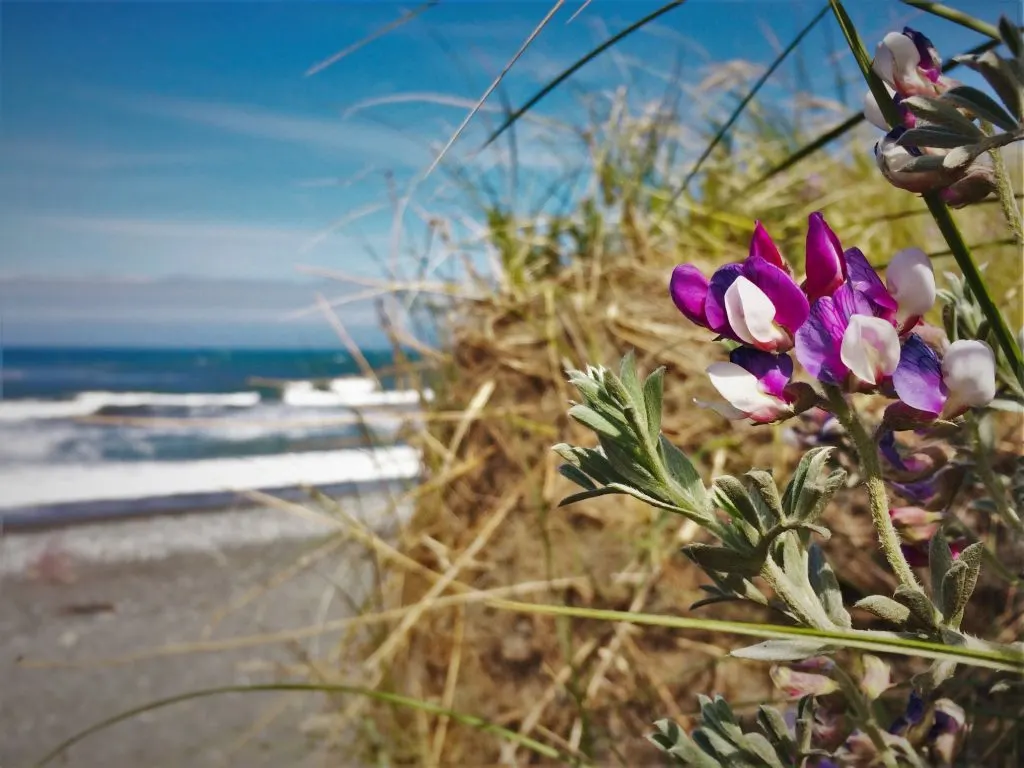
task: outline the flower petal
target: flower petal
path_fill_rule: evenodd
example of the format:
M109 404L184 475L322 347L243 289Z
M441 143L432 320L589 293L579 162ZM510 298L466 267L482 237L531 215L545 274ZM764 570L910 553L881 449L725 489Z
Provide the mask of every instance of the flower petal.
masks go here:
M871 124L885 132L889 131L890 127L872 91L868 90L865 94L863 101L863 110L865 117ZM891 95L896 92L886 84L886 88Z
M956 401L964 410L968 407L983 407L994 399L996 390L995 373L995 358L992 349L984 342L973 340L959 340L952 343L946 351L941 364L942 378L949 391L951 401Z
M929 80L937 83L941 76L941 60L931 40L923 34L909 27L904 27L903 34L914 44L918 54L918 60L917 65Z
M681 264L674 268L670 282L670 293L673 301L677 307L690 321L707 328L708 324L705 308L708 292L708 280L695 266L688 264Z
M747 347L740 347L730 352L730 362L738 365L755 376L759 381L762 391L781 399L785 397L784 390L791 380L793 373L793 363L791 358L786 354L778 355Z
M795 355L802 366L815 378L825 383L839 385L843 384L849 371L842 361L840 354L840 346L846 326L846 319L839 305L832 297L826 296L817 300L811 307L808 319L797 332L795 339Z
M845 251L844 258L846 262L849 282L855 291L865 297L873 306L873 314L888 320L897 315L898 303L889 292L879 276L859 248L852 248Z
M919 248L908 248L900 251L892 258L886 272L886 284L891 295L895 298L898 305L897 319L901 325L914 318L919 318L928 312L934 304L936 297L936 286L933 268L929 257Z
M783 270L761 258L749 258L743 265L743 274L769 298L775 309L774 320L792 335L806 321L810 308L808 300L798 284Z
M831 295L841 285L846 276L846 268L839 239L829 227L821 213L816 211L810 215L806 243L806 279L803 287L811 303L822 296Z
M859 379L871 385L876 385L883 378L891 375L897 368L900 358L900 346L898 334L893 326L887 321L881 318L857 314L851 317L841 343L840 355L843 362Z
M785 340L785 336L775 324L776 308L766 293L743 275L735 279L727 290L724 297L729 325L741 341L765 349L774 349Z
M788 274L790 270L789 266L783 258L776 245L761 223L757 220L750 245L749 257L761 259L779 268Z
M715 332L732 339L739 341L730 326L724 299L726 291L742 273L742 265L738 263L731 263L717 269L710 279L705 309L708 327Z
M729 362L718 362L709 366L706 371L712 384L719 393L732 407L755 421L763 422L772 421L789 410L788 404L762 391L756 376L735 363Z

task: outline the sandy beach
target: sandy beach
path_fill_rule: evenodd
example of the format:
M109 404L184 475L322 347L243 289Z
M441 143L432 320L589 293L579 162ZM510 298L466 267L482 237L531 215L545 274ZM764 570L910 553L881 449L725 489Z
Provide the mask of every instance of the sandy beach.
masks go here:
M292 629L352 614L369 592L373 568L361 545L343 542L236 611L226 609L338 535L337 526L274 509L235 509L79 526L7 536L0 540L0 752L1 768L30 766L59 742L100 719L159 698L214 686L294 679L287 668L304 654L314 655L340 636L336 632L322 637L209 653L174 654L125 662L123 657L170 644L232 638ZM323 764L301 726L324 705L321 696L302 693L238 694L188 702L139 716L80 742L53 764L78 768L134 766L298 766ZM385 496L345 500L346 509L382 533L392 527L397 517ZM332 765L352 765L343 755L333 755Z

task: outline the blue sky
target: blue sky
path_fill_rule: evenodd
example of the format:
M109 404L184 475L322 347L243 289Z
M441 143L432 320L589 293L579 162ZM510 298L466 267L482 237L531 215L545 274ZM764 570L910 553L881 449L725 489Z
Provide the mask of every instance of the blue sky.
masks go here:
M317 345L332 342L331 330L315 312L282 326L282 316L312 301L314 289L339 295L341 285L313 285L297 266L308 265L371 277L381 275L392 251L394 198L403 194L462 117L551 4L444 0L414 21L315 75L303 76L310 67L413 7L387 2L73 2L4 2L0 7L0 305L6 343L200 344L217 324L217 344ZM620 58L607 57L585 68L572 82L586 90L610 89L623 81L625 66L668 72L682 51L686 73L698 78L717 62L738 57L765 64L774 57L772 34L784 45L820 6L803 0L691 0L619 48ZM580 4L570 2L507 79L508 99L520 104L548 77L608 35L661 3L596 0L571 24L565 23ZM849 2L866 40L909 21L929 34L947 55L982 38L889 0ZM472 204L452 192L442 173L417 188L403 222L413 238L424 215L473 216ZM539 128L525 126L518 137L526 181L545 179L574 159L570 145L553 148ZM585 123L587 111L570 88L545 99L539 112L569 123ZM451 157L473 173L480 173L501 156L471 157L488 125L479 118ZM831 69L820 65L828 39L819 28L805 49L816 86L830 89ZM1021 15L1014 0L966 0L948 3L994 21L1000 12ZM373 324L372 305L346 305L340 316L365 338Z

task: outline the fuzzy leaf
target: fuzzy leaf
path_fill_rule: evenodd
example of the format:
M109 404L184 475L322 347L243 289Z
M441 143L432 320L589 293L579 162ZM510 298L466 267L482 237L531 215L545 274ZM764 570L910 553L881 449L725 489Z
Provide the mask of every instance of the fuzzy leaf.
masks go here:
M643 398L646 414L648 433L652 445L658 445L661 426L663 405L663 383L665 368L660 367L648 376L643 385Z
M943 127L955 133L970 139L977 139L985 135L981 130L970 118L966 117L952 104L942 100L929 98L921 96L915 96L903 100L903 105L907 107L915 117L932 124L937 127Z
M702 544L692 544L683 548L684 554L705 570L712 570L727 573L733 573L753 577L759 573L765 558L758 553L743 555L732 549Z
M592 490L588 490L571 495L564 498L559 502L558 507L568 506L575 503L607 495L619 494L623 492L607 486Z
M762 735L755 732L745 734L744 751L757 760L756 765L762 765L768 768L785 768L784 764L770 742Z
M984 92L971 86L959 86L951 89L942 95L941 99L963 109L967 110L979 118L993 124L1006 131L1014 131L1017 127L1017 122L1006 111L1001 105Z
M904 165L901 170L905 172L913 173L920 172L935 172L940 171L944 172L948 170L945 166L943 157L935 155L926 155L913 158Z
M784 521L785 516L777 485L771 473L763 470L751 470L744 475L748 483L748 490L750 497L754 500L763 523L762 531Z
M592 480L581 470L576 466L572 464L564 464L559 466L558 471L566 478L588 491L596 490L596 487Z
M837 579L825 557L822 548L815 544L811 544L808 549L809 555L808 574L811 585L819 601L829 618L838 626L844 629L852 628L852 620L844 605L841 590Z
M772 743L786 752L787 760L795 746L788 726L782 714L776 708L765 705L760 705L757 717L758 724Z
M964 610L976 585L980 570L984 546L980 541L965 548L958 559L944 576L942 583L943 613L947 622L954 626L958 626L962 618Z
M764 532L761 519L754 504L749 497L746 487L736 478L728 475L724 475L715 479L713 483L716 498L726 510L734 516L738 515L741 519L750 525L755 531Z
M1021 85L1017 80L1008 62L1002 59L991 50L981 55L955 57L955 61L963 64L981 74L997 94L1010 113L1019 121L1022 116L1022 102Z
M648 736L648 740L656 746L675 758L685 765L695 768L720 768L720 763L713 757L699 748L684 730L674 721L664 719L656 722L655 727L657 732Z
M913 617L927 627L934 628L938 625L935 608L925 594L918 589L909 588L901 585L896 590L894 597L896 601L906 606Z
M929 567L933 596L933 600L936 605L944 605L943 588L943 580L952 567L954 562L951 551L946 539L945 532L939 529L932 537L929 543Z
M678 483L681 490L694 504L695 509L705 515L706 501L706 491L700 476L687 456L663 435L660 435L660 448L662 457L671 477Z
M1024 41L1017 26L1005 16L1001 16L998 22L998 28L1002 39L1008 50L1019 60L1024 59Z
M590 407L582 405L575 405L568 410L568 415L578 422L599 434L618 440L623 439L623 425L617 424L608 418L598 413Z
M905 147L945 148L949 149L958 148L974 144L979 140L977 135L967 135L962 132L948 128L936 126L925 126L910 129L901 135L897 141L898 145ZM981 131L975 126L979 135Z
M854 607L863 609L896 626L903 627L909 619L911 614L910 609L904 604L890 598L879 595L873 595L856 602Z
M740 658L762 661L794 661L803 660L829 651L829 646L819 641L798 639L786 640L768 640L754 645L732 650L729 655Z
M801 459L787 487L782 500L783 507L789 517L797 516L795 510L802 494L806 483L814 481L821 473L834 449L830 447L816 447L808 451Z

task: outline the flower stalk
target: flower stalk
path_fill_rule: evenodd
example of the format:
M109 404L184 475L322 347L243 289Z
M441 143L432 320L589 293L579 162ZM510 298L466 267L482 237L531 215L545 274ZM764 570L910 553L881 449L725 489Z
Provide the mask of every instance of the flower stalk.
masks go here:
M1007 224L1019 247L1024 248L1024 225L1022 221L1021 212L1015 197L1011 179L1007 169L1005 159L1001 150L995 150L990 153L992 158L997 192L1002 212Z
M889 502L885 487L876 443L856 413L851 409L842 392L837 387L827 387L826 391L829 404L834 414L853 440L865 475L871 513L875 529L882 549L888 563L902 585L918 592L922 589L901 549L899 536L889 515Z

